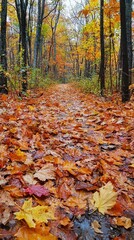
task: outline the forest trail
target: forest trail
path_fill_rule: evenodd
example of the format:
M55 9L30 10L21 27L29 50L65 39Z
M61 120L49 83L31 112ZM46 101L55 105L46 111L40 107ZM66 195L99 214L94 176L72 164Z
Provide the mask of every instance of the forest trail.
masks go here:
M55 86L48 90L32 94L20 100L13 100L9 97L1 96L0 101L1 106L0 111L0 153L1 157L0 162L0 183L1 187L0 192L1 219L0 232L0 239L13 239L14 233L17 239L34 239L66 240L87 239L107 239L133 239L134 229L132 226L134 209L133 196L134 188L133 183L134 151L134 103L130 101L125 105L115 99L111 101L105 101L104 99L91 94L87 95L81 92L71 84L61 84ZM20 219L24 219L26 221L19 221L13 213L20 211L22 205L26 200L30 202L32 198L33 206L47 206L48 212L45 217L40 220L42 224L35 224L38 216L32 215L34 222L29 222L23 212ZM116 201L111 209L108 207L109 201L107 198L112 191L110 189L105 199L100 199L100 205L107 207L102 216L100 208L94 212L93 194L103 186L107 185L108 182L112 183L114 190L117 194ZM30 229L30 224L37 225ZM27 214L31 214L31 207L30 210ZM50 221L47 222L47 216ZM54 213L55 217L51 215Z

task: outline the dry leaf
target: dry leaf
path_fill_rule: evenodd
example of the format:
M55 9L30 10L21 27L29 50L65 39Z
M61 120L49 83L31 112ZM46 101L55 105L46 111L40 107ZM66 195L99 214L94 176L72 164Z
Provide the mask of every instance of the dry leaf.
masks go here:
M55 166L54 168L53 164L47 163L48 164L44 164L46 165L34 174L34 177L37 178L42 181L45 181L49 179L55 179Z
M101 226L98 221L94 220L91 224L92 227L96 233L104 233L100 230Z
M119 225L117 226L122 226L127 229L130 229L128 228L132 227L132 222L130 218L122 217L118 217L113 219L114 224Z
M43 233L45 232L41 232L37 229L30 229L27 227L24 227L20 228L16 234L15 233L15 238L16 236L17 240L57 240L57 237L56 237L50 233L49 232ZM47 230L47 227L46 228Z
M108 209L110 209L115 205L117 197L117 193L113 190L113 186L111 182L108 182L107 184L99 189L99 192L95 192L93 195L93 200L92 202L95 208L97 208L99 212L102 212L100 213L104 214L106 213Z
M8 206L14 206L15 204L14 200L13 199L10 194L11 193L5 192L7 191L4 191L0 192L0 203L3 203L7 205Z
M11 210L9 207L6 207L6 208L2 214L0 222L4 225L7 225L5 224L9 221Z
M78 168L74 162L64 161L63 166L63 170L65 170L72 174L72 175L76 175L78 170Z
M49 207L47 206L40 206L32 207L32 199L27 200L29 201L25 201L20 212L16 212L15 215L16 215L16 219L20 220L24 219L27 223L30 228L34 228L36 227L36 223L43 223L41 222L47 223L49 219L53 220L55 219L53 211L50 211Z
M25 192L29 194L29 195L33 195L33 194L38 197L45 196L49 196L50 194L48 190L48 189L41 185L33 185L29 186L29 187L25 189Z
M31 173L27 173L27 174L23 176L24 181L29 184L32 185L36 184L37 182L34 178L32 174Z

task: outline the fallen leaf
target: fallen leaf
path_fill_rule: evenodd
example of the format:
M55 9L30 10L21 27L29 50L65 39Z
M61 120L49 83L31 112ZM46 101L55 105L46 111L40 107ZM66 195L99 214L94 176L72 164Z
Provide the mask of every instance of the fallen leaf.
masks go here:
M64 217L64 218L60 220L60 224L63 226L67 226L70 222L70 219L68 217Z
M39 185L32 185L27 188L25 190L26 193L29 193L29 195L33 195L33 194L37 196L38 197L45 196L49 196L50 194L48 190L48 189L43 186Z
M117 193L113 190L113 186L111 182L108 182L107 184L99 189L99 193L98 191L93 194L93 200L92 202L95 208L97 208L99 212L102 212L100 213L104 214L106 213L108 209L110 209L115 205L117 197Z
M104 233L100 230L101 226L97 220L94 220L91 224L92 227L96 233Z
M23 176L24 181L29 184L32 185L36 184L37 182L34 178L34 177L31 173L27 173L27 174Z
M47 223L49 219L53 220L55 219L54 214L52 210L50 210L48 206L40 206L32 207L32 199L27 200L29 201L25 201L20 212L17 212L15 213L16 219L20 220L24 219L30 228L35 228L37 223L43 223L43 222Z
M11 212L11 209L8 207L6 207L6 208L2 214L0 222L4 225L6 225L6 224L9 220Z
M58 196L65 201L71 196L71 191L68 185L64 182L63 184L58 187Z
M46 165L34 174L34 178L37 178L42 181L45 181L49 179L55 179L55 166L54 168L53 164L47 163L48 164L44 164Z
M63 164L63 170L65 170L72 174L72 175L76 175L77 174L78 168L74 162L65 161Z
M13 199L10 194L11 193L9 193L6 191L1 191L0 194L0 203L3 203L7 205L8 206L14 206L15 204L14 200Z
M20 228L16 234L15 233L15 238L16 236L17 240L57 240L57 237L48 232L44 233L46 232L41 232L37 230L39 229L28 229L30 228L23 226L25 227ZM46 228L47 230L47 227Z
M0 186L1 186L5 185L8 181L6 179L0 175Z
M19 149L18 149L14 152L10 152L9 155L9 157L13 163L15 161L21 162L25 162L26 158L26 154L22 151Z
M15 198L19 197L23 197L24 194L18 187L10 185L8 185L4 187L5 190L9 192L12 197L17 197Z
M130 218L122 217L117 217L113 219L113 223L119 226L123 226L124 228L128 229L132 227L132 222Z

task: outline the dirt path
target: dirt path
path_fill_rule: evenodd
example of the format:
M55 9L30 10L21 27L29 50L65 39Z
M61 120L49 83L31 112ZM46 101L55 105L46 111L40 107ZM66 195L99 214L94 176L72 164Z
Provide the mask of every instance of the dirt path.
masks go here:
M1 209L0 213L1 217L0 239L32 239L27 237L34 235L34 239L52 239L71 240L80 239L85 240L98 239L112 239L116 240L123 239L133 239L134 233L134 229L132 226L134 209L133 206L133 194L134 188L133 184L134 134L134 105L132 101L124 105L118 102L114 99L110 102L92 95L86 95L78 91L70 84L58 85L44 93L30 96L21 100L16 100L1 98L0 121L0 152L1 156L0 163L1 168L0 177L0 183L1 187L0 192L1 198L0 203ZM32 197L33 205L47 205L55 215L56 219L47 224L47 233L45 232L43 224L34 229L30 229L25 222L16 220L13 213L19 211L23 203ZM114 189L118 194L116 206L103 215L97 211L94 212L92 203L93 193L110 181L113 185ZM95 228L94 221L101 225ZM12 236L18 231L16 238ZM48 237L43 238L43 234Z

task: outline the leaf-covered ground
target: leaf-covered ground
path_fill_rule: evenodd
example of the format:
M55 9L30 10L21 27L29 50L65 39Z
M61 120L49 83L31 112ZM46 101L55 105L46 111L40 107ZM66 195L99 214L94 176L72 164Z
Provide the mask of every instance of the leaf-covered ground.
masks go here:
M58 239L65 240L87 240L98 239L130 240L134 239L134 229L133 225L134 217L134 187L133 183L134 165L134 105L133 100L126 104L122 104L116 96L108 100L91 95L86 95L78 91L71 85L58 85L45 92L32 93L21 100L10 97L0 96L0 211L0 239L35 240L54 240Z

